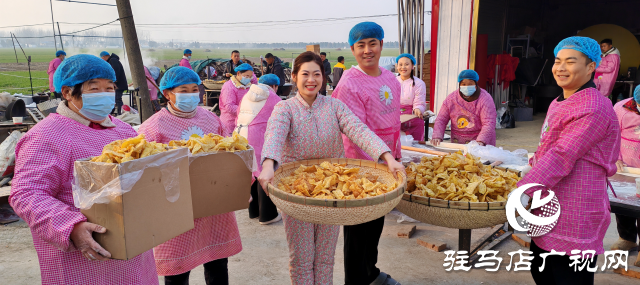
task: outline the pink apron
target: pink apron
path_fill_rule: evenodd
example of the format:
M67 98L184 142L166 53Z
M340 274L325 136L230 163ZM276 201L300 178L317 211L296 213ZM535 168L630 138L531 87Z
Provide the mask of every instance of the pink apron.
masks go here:
M420 141L424 140L425 124L425 120L418 118L413 118L401 124L401 131L405 132L408 135L412 135L414 139ZM406 114L413 114L413 105L401 105L401 115Z
M482 126L479 115L472 112L466 109L464 105L457 103L459 102L454 101L454 104L458 104L458 108L453 108L450 115L451 119L451 142L456 143L465 144L476 139L480 133Z
M619 160L621 160L630 167L640 167L640 115L635 112L635 110L630 110L627 108L636 108L634 98L630 98L617 103L614 108L617 116L621 131L621 143Z

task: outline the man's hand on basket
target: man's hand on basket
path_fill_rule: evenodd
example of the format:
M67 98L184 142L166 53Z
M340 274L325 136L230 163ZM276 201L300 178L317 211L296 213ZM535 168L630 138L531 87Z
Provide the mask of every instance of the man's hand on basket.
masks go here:
M81 222L75 225L70 235L71 240L77 249L81 251L83 256L92 261L96 260L105 261L110 259L111 254L102 247L93 239L92 234L94 232L101 233L105 233L106 229L99 225L87 222Z
M389 170L394 176L395 178L399 178L397 176L397 172L401 172L405 173L405 168L400 162L396 161L395 157L389 152L385 152L382 156L382 159L387 163Z
M271 183L274 177L274 160L270 159L265 159L263 163L262 164L262 170L258 178L258 180L263 189L267 195L268 196L269 195L268 190L268 184Z

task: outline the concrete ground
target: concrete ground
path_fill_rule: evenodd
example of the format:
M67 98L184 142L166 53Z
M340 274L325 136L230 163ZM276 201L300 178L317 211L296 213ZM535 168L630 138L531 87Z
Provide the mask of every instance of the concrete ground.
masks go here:
M505 240L495 248L503 259L498 272L488 272L482 269L472 269L468 271L446 271L443 265L445 254L427 249L417 244L417 237L426 236L446 242L448 249L458 250L458 230L417 223L417 232L409 239L397 238L398 223L395 215L391 213L386 216L385 227L380 243L378 266L403 284L535 284L528 271L513 272L505 270L510 261L509 252L525 249L511 239ZM244 250L239 254L230 258L229 267L231 284L290 284L288 269L288 249L282 222L266 226L259 225L256 220L250 220L245 209L236 213ZM40 280L38 262L29 229L23 221L0 227L0 284L38 284ZM516 122L516 129L507 129L497 130L498 145L510 150L522 148L532 152L536 149L544 115L536 115L533 122ZM599 270L595 276L595 284L631 284L640 282L640 280L616 274L610 269L603 272ZM343 251L343 237L341 232L335 256L334 284L344 284ZM618 239L615 223L615 219L612 214L612 222L608 229L604 242L606 250ZM205 284L201 265L192 272L190 284ZM488 228L472 230L472 243L488 232ZM629 259L631 265L635 260L637 252L633 252ZM598 264L602 265L604 259L600 256Z

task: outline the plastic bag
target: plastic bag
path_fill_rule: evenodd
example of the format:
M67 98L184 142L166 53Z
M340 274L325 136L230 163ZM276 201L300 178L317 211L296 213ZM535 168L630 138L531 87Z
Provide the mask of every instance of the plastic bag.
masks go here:
M507 110L506 107L500 107L497 112L496 123L496 129L502 129L501 121L502 117L506 111Z
M468 153L481 158L492 162L501 161L503 164L523 166L528 164L527 155L528 151L521 149L512 152L507 150L490 145L483 146L479 145L475 140L467 144L467 149Z
M398 217L397 222L398 223L420 223L420 221L414 219L397 210L396 208L389 213Z
M15 148L17 143L23 134L19 131L15 130L0 144L0 176L3 177L13 174L15 163Z
M405 135L400 137L401 145L404 146L412 146L413 144L414 139L412 135Z
M501 118L501 127L504 128L515 128L515 116L511 113L509 109L507 108L505 112Z
M106 204L116 197L120 196L130 191L143 175L145 169L154 167L158 167L162 175L162 183L165 189L166 199L171 202L177 201L180 195L180 187L179 183L180 165L183 161L183 159L188 160L188 148L181 148L134 160L121 164L92 162L86 161L76 161L74 164L74 177L72 185L72 189L74 204L77 208L84 209L90 209L95 203Z

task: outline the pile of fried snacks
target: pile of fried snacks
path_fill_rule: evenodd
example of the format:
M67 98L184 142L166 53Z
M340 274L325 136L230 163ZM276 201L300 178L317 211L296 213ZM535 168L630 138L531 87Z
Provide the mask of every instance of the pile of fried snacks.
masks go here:
M320 165L306 166L301 166L289 176L284 178L279 181L278 188L284 191L295 195L323 199L359 199L381 195L394 190L397 186L396 182L391 186L378 182L376 176L359 174L360 168L346 168L346 164L332 164L327 161L323 161Z
M169 142L169 147L188 147L192 154L222 151L232 152L239 151L243 151L248 149L248 140L234 131L232 136L226 138L216 134L207 134L201 137L196 134L192 135L188 140L174 140Z
M481 164L480 159L468 154L464 156L460 151L446 156L422 157L420 164L411 163L407 168L407 189L410 194L453 201L478 202L487 202L506 201L508 194L517 187L516 184L520 179L516 173L497 169Z
M92 162L118 163L122 163L136 159L142 158L167 151L167 144L145 141L144 135L140 134L139 136L123 140L119 140L112 142L104 147L101 155L91 159Z

